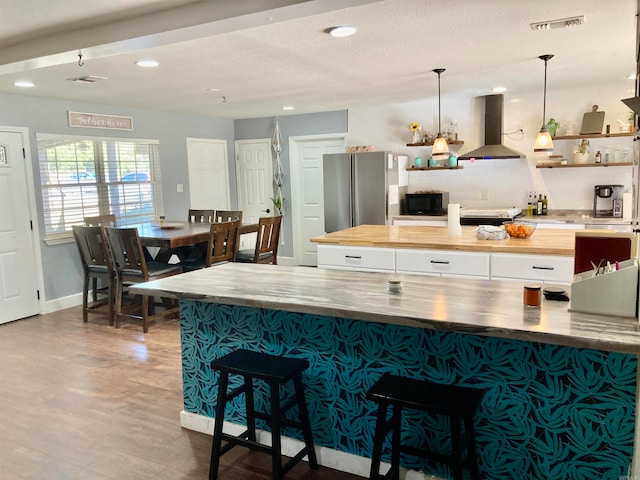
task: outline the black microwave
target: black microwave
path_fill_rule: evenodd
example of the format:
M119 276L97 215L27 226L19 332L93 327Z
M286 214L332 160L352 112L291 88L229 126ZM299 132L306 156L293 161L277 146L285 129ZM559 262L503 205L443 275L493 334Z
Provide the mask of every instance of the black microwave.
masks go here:
M405 213L408 215L434 215L434 216L447 214L447 207L449 203L449 192L429 192L427 193L418 193L406 194L405 201Z

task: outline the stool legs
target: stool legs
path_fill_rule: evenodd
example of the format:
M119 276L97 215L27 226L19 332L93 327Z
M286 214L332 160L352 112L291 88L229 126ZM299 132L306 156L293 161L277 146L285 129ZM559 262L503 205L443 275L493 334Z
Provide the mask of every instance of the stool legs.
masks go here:
M284 407L281 404L280 385L279 381L267 381L270 393L271 412L267 415L263 412L255 412L253 390L254 382L251 376L243 375L244 385L228 393L229 373L221 370L219 379L217 401L215 412L215 422L210 464L209 480L217 480L220 461L220 456L236 445L241 445L254 450L259 450L272 455L272 480L279 480L300 460L307 454L311 468L318 468L305 398L301 375L292 377L295 389L295 399ZM226 403L240 393L245 393L247 430L237 437L223 434L224 414ZM294 457L283 466L282 462L281 443L282 425L294 426L302 431L304 439L305 447ZM268 420L271 429L272 441L271 447L257 443L255 417ZM293 405L298 405L299 422L283 419L283 414ZM222 443L224 438L227 442L223 448Z
M280 401L279 384L270 384L271 410L271 418L272 448L272 476L273 480L280 480L282 476L281 469L282 469L281 456L281 437L280 414Z
M461 420L457 417L451 415L450 419L452 454L452 462L450 466L452 476L454 480L463 480L462 450L461 440L461 433L460 429L461 425Z
M299 418L302 425L303 438L305 443L310 467L314 469L318 468L317 458L316 457L308 412L301 376L294 378L295 395L298 400Z
M215 414L215 421L212 448L210 464L209 480L217 480L218 476L219 464L221 454L222 434L224 419L224 411L226 403L226 394L228 382L228 373L222 371L219 378L218 392Z

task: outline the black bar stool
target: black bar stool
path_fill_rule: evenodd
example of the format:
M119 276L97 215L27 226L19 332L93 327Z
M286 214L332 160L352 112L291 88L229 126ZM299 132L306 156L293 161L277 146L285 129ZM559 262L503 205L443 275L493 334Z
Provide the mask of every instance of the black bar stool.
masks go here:
M217 480L220 456L235 446L239 445L272 455L272 480L279 480L307 454L311 468L318 468L304 393L301 373L308 368L309 362L305 359L282 357L240 349L213 361L211 367L220 372L209 478L211 480ZM227 434L222 431L226 403L242 393L245 393L247 426L247 430L237 436ZM281 459L281 426L297 428L303 432L305 447L283 466ZM263 380L269 385L271 413L256 411L254 406L253 379ZM255 418L266 420L271 427L272 439L272 447L256 442ZM281 405L280 386L289 381L293 381L295 392L294 398ZM229 374L235 374L244 376L244 384L227 393ZM295 405L298 405L299 422L284 418L284 414ZM222 440L227 442L223 447Z
M388 374L384 374L367 393L367 398L378 403L378 408L373 447L370 480L388 479L399 480L400 454L407 453L411 455L444 463L449 466L454 480L463 480L463 468L469 468L472 480L480 479L478 466L473 421L473 416L483 397L484 390L476 388L440 384ZM449 417L452 437L452 452L448 455L410 446L400 445L402 408L418 410ZM380 474L380 466L383 442L390 431L392 436L391 467L385 476ZM387 421L387 410L389 406L393 407L391 418Z

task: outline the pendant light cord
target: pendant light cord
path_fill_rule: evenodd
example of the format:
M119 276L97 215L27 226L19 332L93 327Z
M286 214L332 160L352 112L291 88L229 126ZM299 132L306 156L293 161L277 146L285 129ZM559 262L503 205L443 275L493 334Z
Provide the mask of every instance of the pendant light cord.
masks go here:
M548 61L555 55L550 54L546 54L538 57L540 59L544 61L545 67L544 80L543 103L543 114L542 125L545 126L546 110L546 103L547 81L547 67Z
M438 69L431 70L438 75L438 111L439 115L438 117L439 121L438 130L438 135L442 134L441 123L441 104L440 79L441 73L442 73L446 70L443 68L438 68Z
M545 59L545 65L544 84L543 105L543 119L542 124L544 125L545 124L546 112L546 101L547 81L547 65L548 61L549 60Z

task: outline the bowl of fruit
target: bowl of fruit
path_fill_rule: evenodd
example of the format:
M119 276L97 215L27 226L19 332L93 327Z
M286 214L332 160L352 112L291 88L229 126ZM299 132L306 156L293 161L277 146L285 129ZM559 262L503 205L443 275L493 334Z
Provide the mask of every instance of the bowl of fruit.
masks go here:
M503 222L503 226L511 238L529 238L534 232L536 228L537 224L534 222L519 220Z

